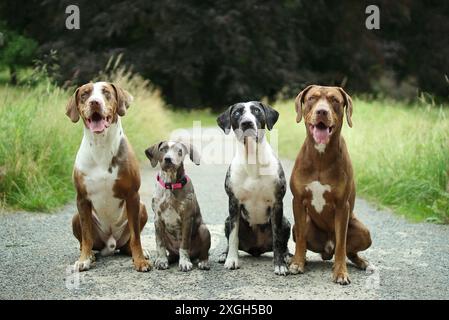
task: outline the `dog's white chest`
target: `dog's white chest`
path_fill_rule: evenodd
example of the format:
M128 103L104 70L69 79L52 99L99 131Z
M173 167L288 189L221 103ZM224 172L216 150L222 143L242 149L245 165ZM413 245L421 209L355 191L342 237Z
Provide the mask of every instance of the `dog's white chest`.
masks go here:
M323 185L318 181L314 181L305 186L307 191L311 191L312 195L312 199L311 203L317 212L317 213L321 213L326 203L326 201L324 197L324 193L326 192L330 192L332 188L328 185Z
M113 188L118 175L118 167L110 167L109 165L93 164L92 163L88 166L81 165L76 167L84 174L83 179L87 194L87 198L91 201L93 209L93 216L95 224L99 228L101 236L105 240L112 235L117 241L121 236L127 221L127 217L124 209L125 205L122 199L115 198Z
M250 225L264 224L268 222L270 217L268 209L273 206L275 199L275 177L270 175L264 176L260 176L256 178L240 173L241 174L231 175L231 179L235 196L244 207L248 214L246 218Z

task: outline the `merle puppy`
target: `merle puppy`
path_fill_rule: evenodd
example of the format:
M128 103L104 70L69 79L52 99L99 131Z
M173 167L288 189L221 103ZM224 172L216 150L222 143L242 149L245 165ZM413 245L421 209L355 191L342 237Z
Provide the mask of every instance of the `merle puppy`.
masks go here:
M161 169L157 176L156 186L152 200L152 208L155 213L155 223L157 251L157 258L154 265L158 269L167 269L171 262L179 261L179 271L189 271L193 268L191 260L199 259L198 269L209 270L208 252L210 247L210 233L203 221L191 179L185 174L183 162L185 156L189 153L190 159L199 166L199 155L193 147L180 142L162 141L145 150L146 155L154 168L159 162Z
M233 129L237 142L237 151L228 169L225 181L225 189L229 197L229 215L225 222L225 234L228 240L227 250L220 256L219 261L228 269L239 269L238 250L242 250L254 256L259 256L266 252L274 251L274 273L280 275L287 275L288 271L286 263L290 255L288 251L287 244L290 234L290 224L283 214L283 200L286 190L286 182L282 166L265 137L265 128L271 131L280 114L269 106L257 101L234 104L217 118L217 122L220 128L227 134Z

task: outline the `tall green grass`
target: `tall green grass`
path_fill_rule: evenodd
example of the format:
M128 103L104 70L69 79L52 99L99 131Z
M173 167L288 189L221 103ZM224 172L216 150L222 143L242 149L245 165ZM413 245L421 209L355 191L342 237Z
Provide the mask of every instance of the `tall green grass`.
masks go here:
M449 110L422 104L409 105L388 101L368 101L355 99L352 130L345 125L343 131L354 166L358 195L384 206L415 220L429 219L438 222L449 223L449 196L448 192L449 156ZM71 178L73 164L82 136L82 123L72 124L65 114L65 106L72 92L60 89L46 82L34 87L18 87L0 86L0 200L3 207L36 211L49 211L75 198ZM158 92L139 76L119 69L114 72L112 76L102 75L102 79L111 80L129 91L136 98L122 121L126 133L139 159L144 160L144 148L168 136L171 130L184 127L190 128L194 120L201 120L203 126L215 126L215 115L209 111L178 111L166 107ZM274 103L281 116L277 125L280 155L291 159L295 158L304 140L305 134L304 123L296 124L293 100Z
M72 155L75 147L76 138L81 132L69 124L63 111L67 98L67 93L46 83L35 88L0 87L0 165L2 169L2 175L0 179L0 189L2 204L13 207L28 210L42 210L53 208L66 202L73 197L73 193L70 182L71 178L71 170L74 159Z
M449 196L448 192L449 156L449 110L445 108L420 105L410 105L389 101L366 101L354 99L353 129L349 128L346 123L342 132L347 142L354 168L358 195L390 208L399 213L415 220L427 219L438 222L449 223ZM294 101L287 101L275 104L281 115L276 127L279 131L279 147L281 155L294 159L305 138L305 123L295 124Z
M47 211L73 200L75 195L71 177L75 156L82 138L82 121L74 125L65 115L65 108L72 91L63 90L46 82L34 87L24 86L20 87L0 86L0 197L1 205L10 209L21 209L33 211ZM111 78L132 93L135 99L123 120L124 129L139 158L143 159L144 155L143 150L151 143L166 136L174 126L163 107L163 103L156 90L151 90L149 84L138 76L123 72L118 72Z

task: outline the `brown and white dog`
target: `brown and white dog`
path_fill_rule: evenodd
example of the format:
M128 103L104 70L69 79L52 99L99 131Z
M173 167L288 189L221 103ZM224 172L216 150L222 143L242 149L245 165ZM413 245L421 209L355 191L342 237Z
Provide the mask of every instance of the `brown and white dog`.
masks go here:
M114 253L117 249L132 256L135 269L139 271L150 271L151 265L141 248L140 233L147 220L147 214L145 206L140 202L139 190L140 186L140 174L138 162L121 126L120 116L124 116L132 98L131 94L111 83L97 82L86 84L78 88L71 98L67 106L66 115L75 123L81 118L84 124L84 135L76 157L73 174L73 178L77 193L77 205L78 211L74 216L72 221L73 233L80 243L81 254L79 260L74 264L75 269L81 271L88 270L96 260L92 250L100 250L102 255L109 255Z
M369 263L359 256L358 252L367 249L371 244L370 232L355 216L353 212L355 199L355 186L351 162L345 142L341 133L345 112L348 124L352 128L352 122L351 118L353 109L352 99L342 88L311 85L298 94L295 103L297 115L296 121L300 122L303 114L307 133L305 141L297 157L291 176L290 185L293 195L293 207L295 223L293 230L293 237L296 243L296 251L289 268L291 274L303 273L306 260L306 249L322 254L323 260L330 260L335 253L335 261L333 271L333 281L343 285L350 283L346 262L346 255L359 269L366 269Z

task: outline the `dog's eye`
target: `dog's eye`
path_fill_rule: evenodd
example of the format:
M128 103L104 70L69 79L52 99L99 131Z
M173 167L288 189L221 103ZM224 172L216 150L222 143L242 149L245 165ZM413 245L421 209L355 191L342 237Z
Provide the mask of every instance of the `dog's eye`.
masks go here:
M182 150L179 150L178 152L178 156L180 156L181 158L182 154Z
M80 98L81 98L82 101L85 101L87 99L88 95L88 93L86 92L82 94Z
M260 110L257 108L255 109L254 110L255 115L256 114L260 114Z
M105 98L109 100L111 98L111 94L107 91L103 92L103 93L105 97Z
M331 99L331 102L337 104L341 102L337 99L337 98L332 96L330 99Z
M306 100L310 102L315 100L317 98L315 96L311 96Z
M233 116L236 118L240 117L241 114L240 111L235 111L237 112L234 112Z

